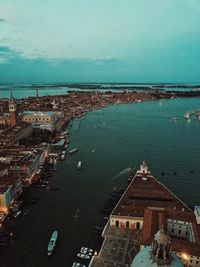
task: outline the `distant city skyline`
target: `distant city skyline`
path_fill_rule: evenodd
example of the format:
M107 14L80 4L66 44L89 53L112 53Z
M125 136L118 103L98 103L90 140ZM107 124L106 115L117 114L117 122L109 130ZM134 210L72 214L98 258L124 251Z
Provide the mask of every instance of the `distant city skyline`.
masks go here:
M17 82L23 83L32 82L131 82L139 83L174 82L200 82L200 0L134 0L107 0L96 1L84 0L59 0L55 1L49 0L0 0L0 83Z

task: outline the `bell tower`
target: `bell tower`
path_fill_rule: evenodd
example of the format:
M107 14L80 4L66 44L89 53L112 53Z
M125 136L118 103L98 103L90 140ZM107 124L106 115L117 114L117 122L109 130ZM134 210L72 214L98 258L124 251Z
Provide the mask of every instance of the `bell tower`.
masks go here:
M9 100L9 112L10 126L12 126L16 124L17 122L17 108L16 104L14 100L14 98L12 94L12 91L10 91Z

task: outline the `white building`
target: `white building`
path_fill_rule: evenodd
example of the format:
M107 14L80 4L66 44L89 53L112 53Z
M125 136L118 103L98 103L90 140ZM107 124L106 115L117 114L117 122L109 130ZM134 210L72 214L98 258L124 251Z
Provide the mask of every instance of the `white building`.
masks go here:
M43 129L47 129L48 130L53 131L55 127L55 124L58 118L56 112L50 112L32 111L25 111L27 112L23 112L23 119L21 120L28 122L32 124L33 128Z

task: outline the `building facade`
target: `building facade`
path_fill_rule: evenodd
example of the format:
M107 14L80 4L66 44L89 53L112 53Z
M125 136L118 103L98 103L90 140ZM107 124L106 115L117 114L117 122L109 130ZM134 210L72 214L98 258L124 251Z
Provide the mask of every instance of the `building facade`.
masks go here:
M13 189L11 185L9 186L2 186L0 189L0 212L8 213L8 210L10 206L14 200Z
M33 128L44 129L46 129L52 131L55 129L55 124L57 120L57 114L54 112L44 112L36 111L38 112L32 111L28 111L23 113L23 118L22 120L24 121L32 124Z

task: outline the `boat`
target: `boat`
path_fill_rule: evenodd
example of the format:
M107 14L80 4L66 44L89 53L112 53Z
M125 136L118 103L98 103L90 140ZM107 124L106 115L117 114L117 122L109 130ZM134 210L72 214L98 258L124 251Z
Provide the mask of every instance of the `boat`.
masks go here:
M76 152L79 150L75 148L75 149L70 150L69 153L72 154L76 153Z
M23 212L23 216L25 216L31 211L27 209Z
M53 191L58 191L60 189L56 187L54 187L49 188Z
M184 118L189 119L190 119L190 113L188 112L184 114Z
M78 262L74 262L72 266L73 267L86 267L86 265Z
M179 118L175 116L170 118L173 119L171 120L177 121L178 119Z
M81 247L80 252L80 253L84 253L86 254L89 253L87 254L92 255L93 251L93 249L85 247Z
M54 248L55 250L56 243L58 236L58 232L56 229L52 234L48 245L47 252L48 256L50 256L53 252Z
M60 159L63 160L64 160L66 156L66 152L64 151L63 150L60 156Z
M83 162L79 161L77 167L78 170L80 170L82 165L82 163Z
M21 214L21 210L17 211L13 216L15 218L16 218Z
M49 169L49 171L57 171L57 169L56 168L53 168Z
M65 150L66 149L68 148L68 144L66 143L64 146Z
M78 252L77 257L84 259L90 259L91 257L91 255L88 255L83 253L79 253Z

